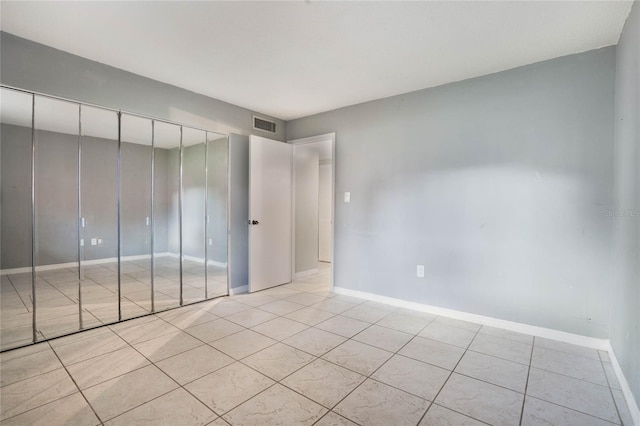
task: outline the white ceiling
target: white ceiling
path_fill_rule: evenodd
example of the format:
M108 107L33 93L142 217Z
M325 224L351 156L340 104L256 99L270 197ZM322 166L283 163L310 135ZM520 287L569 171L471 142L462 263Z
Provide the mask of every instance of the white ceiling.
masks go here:
M283 119L288 120L349 105L487 74L565 55L616 44L632 1L512 1L334 2L312 1L280 2L213 2L207 1L153 2L25 2L1 1L1 26L4 31L78 55Z

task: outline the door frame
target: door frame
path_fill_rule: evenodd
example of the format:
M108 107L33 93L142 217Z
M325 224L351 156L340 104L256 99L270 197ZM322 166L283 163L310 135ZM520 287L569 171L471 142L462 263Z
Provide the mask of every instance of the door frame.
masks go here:
M335 218L336 194L335 190L336 180L335 176L336 164L336 133L333 132L324 134L291 140L286 142L294 146L322 142L330 141L332 149L331 156L331 198L332 202L331 209L331 240L332 251L331 274L330 282L331 290L333 290L335 283L335 264L336 260ZM291 224L292 250L291 254L292 264L292 280L295 280L295 263L296 258L295 253L295 189L296 182L295 167L295 150L294 148L292 166L292 199L291 214L292 219Z

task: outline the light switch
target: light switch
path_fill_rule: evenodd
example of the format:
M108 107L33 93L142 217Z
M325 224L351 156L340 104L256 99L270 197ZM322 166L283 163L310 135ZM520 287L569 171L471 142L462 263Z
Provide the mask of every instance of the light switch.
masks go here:
M97 244L100 245L102 245L103 241L103 239L99 238L97 240Z
M149 226L150 224L150 217L146 217L146 225Z
M350 192L345 192L344 195L344 202L346 203L350 203Z
M80 239L80 246L84 246L84 239Z
M97 245L97 238L92 238L91 241L91 245L93 246Z
M210 247L212 244L212 240L213 239L209 238L209 243Z

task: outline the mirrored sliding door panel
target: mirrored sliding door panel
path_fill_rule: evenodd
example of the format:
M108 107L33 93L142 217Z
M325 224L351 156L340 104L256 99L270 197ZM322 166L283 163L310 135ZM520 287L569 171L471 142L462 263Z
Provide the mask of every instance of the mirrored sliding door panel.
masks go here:
M206 298L206 231L205 221L206 181L206 132L189 128L183 127L182 199L182 233L183 253L182 257L183 269L183 297L184 303L190 303L202 300Z
M122 318L130 318L152 312L152 288L151 284L152 252L152 163L153 147L152 120L122 113L121 120L120 164L120 308Z
M0 206L0 268L3 272L0 276L0 349L6 349L30 343L33 339L32 246L32 207L31 203L32 157L32 95L8 89L2 88L0 94L1 101L0 106L0 180L2 199Z
M36 285L36 323L38 332L44 338L50 338L80 330L79 235L79 161L78 152L80 140L79 135L79 120L80 108L79 104L36 95L34 104L35 154L35 265L38 278ZM85 315L84 322L86 326L96 325L99 320L89 315Z
M181 237L180 230L181 226L180 215L181 196L180 192L181 126L155 121L154 126L154 194L153 200L154 210L154 292L155 310L159 311L181 305Z
M227 251L228 243L228 136L215 133L208 132L207 143L207 199L206 204L207 226L207 294L209 298L228 294L228 255Z
M80 294L81 314L81 324L84 329L96 319L103 325L118 321L118 173L118 114L113 111L81 105L81 132L79 156L80 162L80 242L79 240L81 290ZM85 324L87 317L90 323Z

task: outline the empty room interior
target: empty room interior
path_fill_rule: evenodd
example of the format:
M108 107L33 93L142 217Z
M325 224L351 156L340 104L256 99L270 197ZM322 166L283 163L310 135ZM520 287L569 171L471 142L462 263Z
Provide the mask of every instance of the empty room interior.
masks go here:
M200 1L0 1L0 7L0 425L382 425L601 425L640 426L640 1Z

